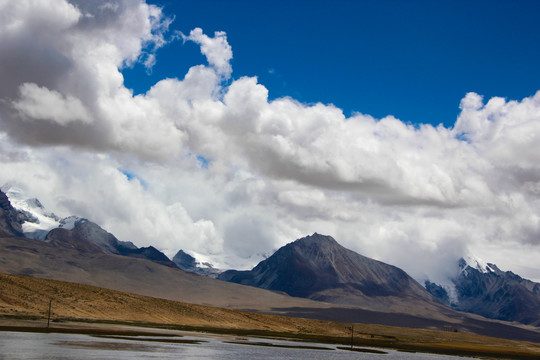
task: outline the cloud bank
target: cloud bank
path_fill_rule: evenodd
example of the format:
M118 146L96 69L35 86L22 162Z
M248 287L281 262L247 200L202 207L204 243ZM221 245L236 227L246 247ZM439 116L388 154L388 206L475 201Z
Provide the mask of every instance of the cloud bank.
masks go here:
M150 68L160 59L155 52L174 38L167 31L172 20L157 7L140 1L20 1L0 4L0 183L15 181L56 213L81 215L93 220L122 240L129 240L140 246L154 245L172 256L179 248L206 258L223 267L245 267L255 264L262 256L295 239L316 232L330 234L348 248L403 268L416 278L444 276L445 267L469 252L501 266L540 280L540 273L534 271L540 247L540 92L519 102L496 98L486 100L476 93L467 93L460 104L461 112L453 128L407 124L391 116L380 119L359 112L347 118L335 105L303 104L290 97L269 101L267 88L254 77L232 77L233 52L224 31L210 36L197 27L182 39L198 44L208 63L191 66L183 79L171 78L160 80L144 94L136 95L125 87L121 70L138 62Z

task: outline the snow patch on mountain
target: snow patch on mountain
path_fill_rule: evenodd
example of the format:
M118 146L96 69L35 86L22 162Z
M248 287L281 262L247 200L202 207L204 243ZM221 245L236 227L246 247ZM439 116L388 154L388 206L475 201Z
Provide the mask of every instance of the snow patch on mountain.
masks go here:
M31 198L27 197L21 188L14 184L8 183L1 187L2 191L6 194L12 205L16 210L23 214L26 220L22 225L23 232L26 237L35 239L44 240L48 232L55 228L60 228L73 229L77 222L83 219L76 216L71 216L64 218L59 217L54 213L46 210L42 203L36 198Z
M195 264L197 267L204 268L209 268L213 269L215 267L212 263L212 259L208 256L192 251L190 251L191 255L195 258Z
M449 281L439 284L446 292L450 304L457 304L458 302L458 292L456 286L452 281L448 280Z
M467 255L462 258L459 263L461 272L467 271L467 266L479 271L480 273L484 273L497 272L493 265L488 263L481 259L472 255Z
M59 223L59 227L68 230L73 230L75 226L79 223L88 220L79 217L77 216L68 216L68 217L61 219Z
M182 250L179 250L172 260L180 269L185 271L215 278L221 273L220 269L214 267L209 261L199 260L201 257L200 255L195 253L195 256L190 255ZM196 255L199 259L195 258Z

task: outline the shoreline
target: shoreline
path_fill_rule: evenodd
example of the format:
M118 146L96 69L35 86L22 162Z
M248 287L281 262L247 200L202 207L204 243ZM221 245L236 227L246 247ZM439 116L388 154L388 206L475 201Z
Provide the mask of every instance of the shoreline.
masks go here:
M191 326L157 323L89 321L72 319L52 322L50 327L46 326L48 322L42 320L0 319L0 332L62 333L71 334L80 334L94 336L127 336L132 337L157 336L165 338L170 337L181 337L195 334L200 337L234 338L238 336L269 340L284 340L298 342L298 348L302 348L301 342L307 342L325 345L333 345L343 350L349 350L350 338L311 334L293 333L247 329L217 328L205 326ZM529 351L520 350L510 347L478 346L447 342L421 342L401 341L396 338L392 340L377 340L355 339L353 351L362 351L362 348L366 347L384 350L393 350L403 352L413 352L487 359L507 359L526 360L539 358L538 347ZM269 342L266 346L274 346Z

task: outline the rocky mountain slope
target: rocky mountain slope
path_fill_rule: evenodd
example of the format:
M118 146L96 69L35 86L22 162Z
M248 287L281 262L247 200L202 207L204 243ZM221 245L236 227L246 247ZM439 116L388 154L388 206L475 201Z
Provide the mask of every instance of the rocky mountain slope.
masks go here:
M426 288L442 302L458 310L478 314L489 318L510 321L515 321L536 326L540 326L540 284L523 278L509 271L503 272L494 264L486 264L475 260L471 261L462 258L459 262L456 276L450 279L452 284L444 286L426 281Z
M420 306L438 308L430 294L418 283L399 268L363 256L341 246L332 237L316 234L300 239L281 248L250 271L240 271L230 270L220 274L218 279L283 292L293 296L306 298L340 304L373 307L381 309L399 308L412 310Z
M85 219L79 219L74 224L73 228L69 229L63 228L56 228L51 230L45 237L45 242L52 244L58 247L72 247L87 251L100 252L138 258L144 258L167 266L176 268L176 266L168 257L158 250L151 246L139 248L130 242L120 241L113 235L109 233L94 223Z
M3 185L0 190L6 195L15 211L18 215L18 220L22 235L29 238L39 239L43 240L49 231L55 228L71 228L74 222L80 218L73 216L63 219L51 212L47 211L40 201L36 198L30 198L24 195L24 191L13 184L8 183Z
M23 236L22 224L25 220L24 215L15 210L12 206L9 199L4 192L0 191L0 235L5 236Z

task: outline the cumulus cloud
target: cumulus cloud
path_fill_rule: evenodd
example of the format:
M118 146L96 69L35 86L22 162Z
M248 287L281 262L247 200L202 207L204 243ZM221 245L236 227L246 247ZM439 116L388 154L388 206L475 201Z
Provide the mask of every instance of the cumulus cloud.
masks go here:
M229 78L232 72L232 68L229 61L232 59L232 49L227 40L225 32L221 31L215 32L213 39L204 34L202 28L194 28L188 36L182 34L183 41L192 41L200 45L202 54L205 55L210 65L216 69L217 73L225 78Z
M79 99L69 95L65 97L57 91L53 91L37 85L33 83L25 83L20 86L20 99L14 102L13 106L18 112L23 120L35 119L36 120L44 120L64 125L72 121L91 122L92 120L91 116Z
M482 96L469 92L461 102L460 107L462 111L456 122L455 133L467 139L482 151L482 155L489 158L496 165L502 167L518 167L524 169L536 169L540 147L538 127L538 121L540 117L540 91L533 96L519 101L508 101L499 97L494 97L484 104Z
M182 39L198 43L209 64L194 64L182 79L171 78L159 81L145 94L135 95L124 86L121 69L139 62L149 67L158 60L155 51L173 37L166 34L171 21L159 8L140 1L19 1L13 7L0 2L0 129L0 182L19 181L53 211L66 215L74 214L90 218L119 237L141 246L154 245L172 256L179 248L201 255L224 267L248 266L285 243L314 232L330 234L350 249L402 267L418 279L435 274L443 277L446 266L469 251L504 268L532 268L530 263L517 264L503 254L508 244L524 246L529 253L540 247L540 147L540 93L519 101L496 98L486 101L476 93L466 94L460 105L461 112L453 128L407 124L391 116L380 119L359 112L347 118L338 107L319 103L307 105L287 97L269 101L267 88L254 77L232 78L232 51L224 31L210 36L197 27ZM417 258L429 259L420 265Z
M0 90L0 115L2 119L2 128L19 141L34 144L62 144L80 146L101 151L135 152L140 148L140 155L150 157L160 157L165 152L156 144L165 132L172 135L165 138L167 148L182 140L183 134L175 128L169 119L149 125L145 115L153 105L141 97L135 99L129 90L123 86L123 77L120 70L139 61L150 66L153 62L155 51L167 43L165 34L172 19L163 15L160 8L134 0L69 2L62 0L41 1L21 0L15 4L1 3L2 23L0 27L0 60L1 64L0 77L3 85ZM126 136L126 132L133 131L132 136Z

